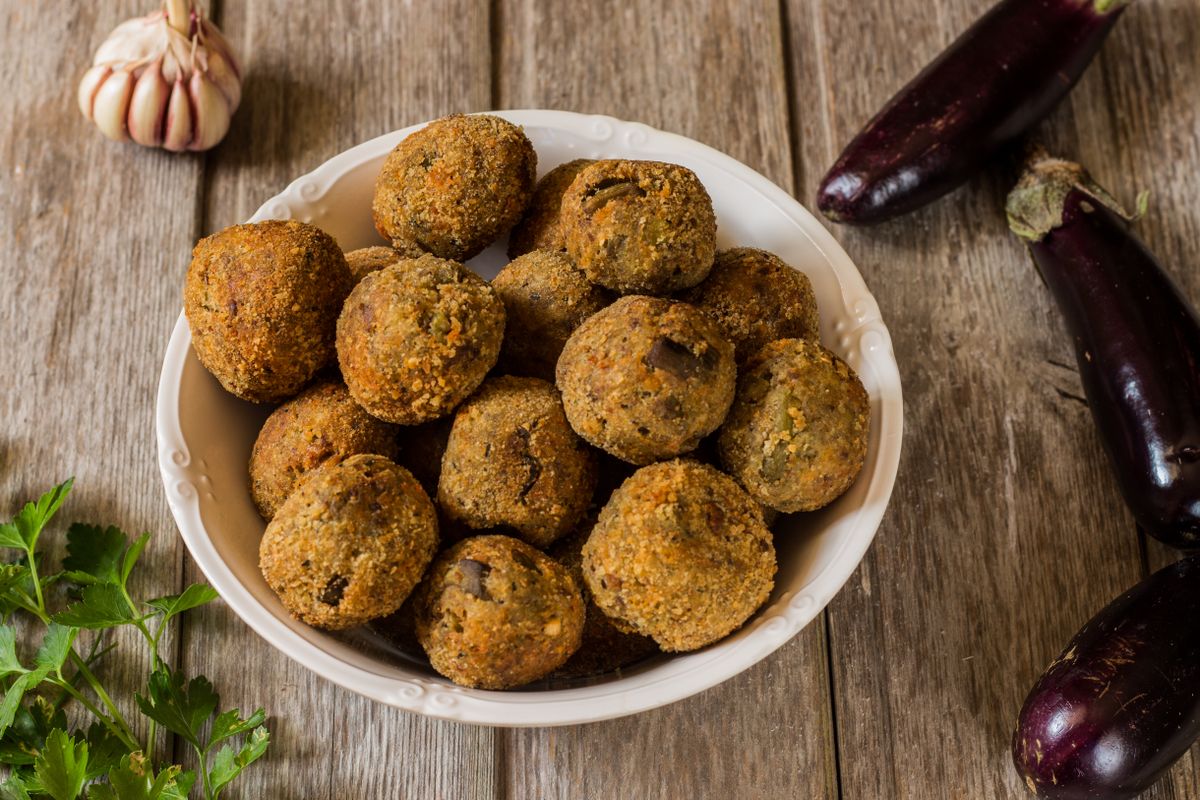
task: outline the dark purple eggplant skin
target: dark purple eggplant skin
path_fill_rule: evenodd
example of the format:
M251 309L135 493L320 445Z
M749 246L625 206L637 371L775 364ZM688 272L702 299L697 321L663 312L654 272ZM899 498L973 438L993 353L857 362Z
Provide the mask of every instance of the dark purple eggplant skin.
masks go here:
M1168 274L1109 203L1116 204L1106 192L1091 182L1081 167L1041 155L1009 197L1009 224L1026 236L1035 263L1058 304L1074 344L1085 396L1125 502L1139 525L1151 535L1172 546L1188 549L1200 546L1200 320Z
M1125 800L1145 790L1200 737L1200 555L1192 555L1151 575L1105 607L1082 628L1036 684L1022 708L1013 740L1013 763L1030 789L1047 800Z
M1072 88L1091 61L1130 0L1001 0L887 103L846 148L819 185L817 207L831 221L856 224L874 224L914 211L956 189L1001 151L1046 117Z

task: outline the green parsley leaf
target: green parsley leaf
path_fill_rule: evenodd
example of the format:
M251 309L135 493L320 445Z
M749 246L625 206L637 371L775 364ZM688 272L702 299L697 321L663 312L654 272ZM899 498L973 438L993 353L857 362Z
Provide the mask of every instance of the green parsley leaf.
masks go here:
M91 781L101 777L111 769L122 763L122 759L129 755L125 744L102 723L98 721L91 724L86 733L86 739L89 749L89 756L86 780Z
M16 631L11 625L0 625L0 678L15 673L23 673L27 671L20 663L16 651Z
M194 782L194 774L176 765L169 766L155 775L146 763L143 754L139 752L125 757L108 771L109 784L92 786L89 791L89 800L185 800Z
M108 628L133 622L135 617L119 586L107 583L101 583L84 587L80 601L59 614L54 615L53 620L61 625L92 629Z
M19 776L13 773L0 785L0 800L30 800L30 796Z
M116 526L104 527L75 523L67 531L67 555L63 562L63 567L67 572L82 573L97 581L115 583L119 581L121 563L128 543L128 537Z
M148 685L148 698L139 694L134 697L143 714L161 724L169 730L183 737L195 748L200 749L199 730L216 709L219 699L210 682L203 676L193 678L185 688L182 674L171 670L163 664L151 674Z
M217 592L211 587L205 584L192 584L180 594L153 599L146 602L146 604L162 615L164 623L183 612L209 603L218 597Z
M38 666L47 667L53 672L59 672L69 655L76 636L78 632L77 628L51 623L35 656L35 662Z
M147 544L149 540L149 533L142 533L129 547L125 552L122 561L121 569L119 577L122 587L126 584L133 568Z
M87 771L88 753L88 746L86 741L77 742L64 731L55 729L50 734L34 765L34 770L42 791L56 800L76 800L81 793Z
M42 666L32 671L23 673L15 679L0 701L0 736L4 735L12 724L25 694L44 680L50 671Z
M219 796L220 792L246 767L264 754L269 744L270 734L264 726L253 729L244 746L236 750L230 745L223 746L214 757L209 773L209 781L214 798Z
M21 548L33 552L41 532L69 494L74 480L69 479L45 493L37 501L28 503L19 512L10 525L0 526L0 546ZM14 544L14 532L17 543Z
M27 702L19 706L11 725L0 742L0 763L12 766L21 766L32 765L37 754L41 749L49 732L55 728L67 728L67 720L65 712L42 693L26 695Z
M18 549L25 549L25 543L16 525L10 522L0 524L0 547Z
M244 719L240 717L240 709L234 709L223 712L214 720L206 747L207 750L227 739L241 734L261 725L265 720L266 715L264 709L260 708L254 711L249 718Z

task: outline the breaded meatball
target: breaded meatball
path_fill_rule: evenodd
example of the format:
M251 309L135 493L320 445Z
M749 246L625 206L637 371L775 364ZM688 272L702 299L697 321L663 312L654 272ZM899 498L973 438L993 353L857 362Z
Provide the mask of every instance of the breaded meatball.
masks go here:
M557 364L557 382L562 393L566 414L573 428L588 442L631 463L644 464L686 453L722 423L732 401L736 379L732 346L709 317L685 303L633 295L623 298L586 320L570 337Z
M773 587L776 562L772 539L753 501L733 480L712 467L690 460L675 460L641 468L619 488L600 513L599 521L583 547L583 575L596 605L610 617L655 640L662 649L671 652L695 650L720 639L737 629L765 602Z
M556 675L566 677L580 677L597 675L618 670L658 652L658 648L653 639L634 632L628 632L618 627L594 602L583 578L582 569L582 548L595 524L596 517L592 516L577 531L555 543L549 554L566 567L573 578L582 588L586 607L585 621L580 647L570 659L557 671Z
M306 474L269 523L260 545L260 567L267 582L291 614L310 625L331 630L348 628L394 613L414 589L435 554L438 536L434 505L409 472L381 455L358 455L339 462L328 462Z
M786 338L804 338L819 342L819 319L816 301L811 283L805 274L791 267L775 255L763 250L742 247L718 252L710 274L702 283L681 295L681 299L696 306L715 319L735 348L735 357L739 365L771 341Z
M425 251L443 258L463 261L477 254L511 228L520 219L531 198L536 177L536 152L520 127L493 115L453 115L439 119L405 138L387 158L376 183L373 205L374 222L379 233L401 252L413 256Z
M510 528L523 540L543 548L578 525L590 502L597 478L595 453L574 433L567 421L557 388L541 379L505 376L490 379L457 410L444 456L437 500L446 515L475 529Z
M849 488L862 468L867 451L870 411L869 398L857 375L845 362L815 342L802 339L784 339L769 344L748 361L740 377L736 399L717 441L722 464L754 498L782 512L811 511L827 505Z
M313 225L295 221L273 220L229 227L200 241L195 247L185 283L185 311L191 330L193 348L199 360L232 395L256 403L277 402L296 394L321 369L333 360L335 323L352 283L344 255L332 237Z
M369 413L381 419L403 425L415 425L448 414L479 385L498 358L505 322L504 306L488 283L457 262L426 255L416 259L407 259L370 274L350 293L337 324L337 354L342 374L352 395Z
M569 336L585 319L611 303L612 299L608 292L594 285L560 252L536 250L517 258L504 267L492 281L492 285L505 305L507 326L499 363L509 373L537 377L553 381L557 360Z
M562 665L579 647L584 621L584 605L581 592L565 567L528 544L508 536L490 535L469 538L444 551L436 560L416 599L416 633L435 670L459 685L489 689L515 688L546 676Z
M559 222L562 198L567 189L581 170L595 161L588 159L576 159L560 165L551 170L536 184L531 201L523 219L512 229L507 252L510 259L538 249L561 251L566 249Z
M567 253L591 281L624 294L664 295L694 286L704 279L712 266L716 244L716 221L710 196L695 174L685 167L660 162L607 160L584 167L563 196L560 222Z
M346 252L345 257L351 273L353 285L357 285L366 275L401 260L404 256L391 247L379 246L372 246Z
M393 458L396 454L395 427L372 417L355 402L341 381L326 380L312 386L274 411L265 422L253 446L249 466L251 494L261 515L269 521L292 491L303 474L331 459L339 460L356 454L375 454Z

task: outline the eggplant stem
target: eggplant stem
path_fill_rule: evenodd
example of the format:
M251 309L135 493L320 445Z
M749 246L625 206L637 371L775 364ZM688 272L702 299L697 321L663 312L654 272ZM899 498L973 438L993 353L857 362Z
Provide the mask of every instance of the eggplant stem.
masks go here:
M1119 10L1130 4L1134 0L1094 0L1093 7L1096 13L1103 15Z
M164 0L168 23L174 29L186 37L189 33L191 20L192 0Z
M1006 212L1010 229L1021 238L1036 242L1061 225L1067 196L1073 190L1081 191L1127 220L1132 221L1144 214L1148 198L1148 192L1141 193L1138 198L1137 213L1131 214L1106 190L1094 181L1086 170L1079 164L1054 157L1038 144L1029 149L1024 171L1016 187L1010 192L1006 204Z

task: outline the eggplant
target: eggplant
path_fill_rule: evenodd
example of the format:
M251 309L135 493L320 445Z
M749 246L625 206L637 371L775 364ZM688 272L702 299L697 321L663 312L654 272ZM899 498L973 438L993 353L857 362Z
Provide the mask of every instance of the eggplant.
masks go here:
M1159 263L1131 231L1120 205L1078 165L1052 158L1040 150L1034 153L1017 187L1009 195L1007 206L1010 228L1027 241L1035 263L1058 304L1073 340L1085 395L1125 502L1140 528L1171 546L1187 549L1200 545L1200 323L1194 310Z
M1050 800L1121 800L1134 797L1148 787L1200 737L1200 555L1192 555L1151 575L1104 608L1081 629L1036 684L1022 708L1013 740L1013 762L1031 791Z
M847 147L819 185L817 206L832 222L875 224L918 209L959 187L995 155L1047 116L1079 79L1130 0L1001 0L886 104Z

